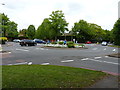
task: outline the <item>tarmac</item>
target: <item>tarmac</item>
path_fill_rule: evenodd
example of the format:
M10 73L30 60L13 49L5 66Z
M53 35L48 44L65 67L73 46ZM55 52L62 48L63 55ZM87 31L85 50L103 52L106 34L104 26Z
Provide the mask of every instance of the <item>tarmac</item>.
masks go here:
M89 88L118 88L119 90L120 86L120 82L118 82L118 76L108 75L110 76L108 76L97 82L93 85Z

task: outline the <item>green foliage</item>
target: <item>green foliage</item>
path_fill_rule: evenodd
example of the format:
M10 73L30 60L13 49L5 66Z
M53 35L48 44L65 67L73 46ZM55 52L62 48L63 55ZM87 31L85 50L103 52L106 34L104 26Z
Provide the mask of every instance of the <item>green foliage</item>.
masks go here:
M19 31L19 36L26 37L27 37L27 29L23 29Z
M65 30L69 30L67 28L68 23L66 21L64 17L64 13L63 15L62 11L58 11L60 10L56 11L53 11L49 18L45 18L41 25L38 27L35 37L36 35L36 38L43 39L54 39L58 36L59 36L65 32Z
M0 32L3 34L0 36L13 37L18 37L17 24L14 22L9 20L9 18L7 17L8 16L3 13L3 14L0 13L1 20L0 21L1 25L0 26Z
M63 45L65 43L63 41L59 41L58 44Z
M68 24L65 19L64 13L61 12L63 11L58 10L57 11L53 11L49 18L49 20L51 24L51 29L54 33L54 37L60 36L62 34L67 30L68 30L67 25L68 27Z
M67 43L67 47L70 48L75 48L74 43L73 41L68 41Z
M51 42L51 44L57 44L57 42Z
M77 36L77 38L81 39L82 40L92 40L101 41L104 37L105 33L103 29L99 26L97 24L89 23L85 22L87 21L81 20L78 22L74 23L74 27L72 29L72 33Z
M120 17L115 23L113 29L113 33L114 43L115 45L119 45L120 47Z
M52 29L51 28L51 24L48 18L45 18L41 25L39 26L36 32L36 33L35 37L41 39L53 39L54 35L54 33Z
M29 39L33 39L35 36L35 31L36 33L34 25L29 25L28 29L27 30L27 35Z
M0 37L0 44L6 44L4 43L8 40L7 37Z

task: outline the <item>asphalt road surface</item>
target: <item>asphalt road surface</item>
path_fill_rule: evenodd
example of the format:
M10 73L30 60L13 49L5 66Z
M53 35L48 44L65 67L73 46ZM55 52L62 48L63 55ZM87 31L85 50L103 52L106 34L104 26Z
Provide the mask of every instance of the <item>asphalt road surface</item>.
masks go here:
M10 42L7 44L9 44L8 46L4 45L2 47L4 51L9 51L11 52L2 54L2 65L13 65L28 64L32 64L49 65L56 65L65 66L76 67L90 69L94 70L103 71L114 75L118 75L119 74L118 69L118 67L120 64L118 61L118 58L112 57L108 57L107 55L111 54L118 53L119 50L117 48L113 47L104 46L93 44L85 44L86 47L88 47L88 49L58 49L42 48L43 45L39 44L36 46L25 46L21 47L19 44L19 43Z

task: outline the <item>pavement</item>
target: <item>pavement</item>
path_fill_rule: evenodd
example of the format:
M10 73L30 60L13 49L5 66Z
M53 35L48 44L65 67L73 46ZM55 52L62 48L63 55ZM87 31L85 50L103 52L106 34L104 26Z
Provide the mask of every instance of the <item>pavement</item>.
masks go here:
M106 77L101 80L100 80L90 87L91 88L120 88L120 83L118 83L118 76L115 76L111 75L107 77Z
M83 68L93 70L102 71L111 74L110 76L106 77L92 85L90 88L118 88L118 77L119 73L118 71L119 65L118 58L114 57L110 57L107 55L115 54L119 52L118 48L112 47L104 46L93 44L86 44L86 46L88 49L79 50L73 49L63 50L65 49L59 50L61 49L51 49L43 48L42 49L43 45L39 45L32 47L22 47L17 43L10 42L6 45L7 46L3 45L3 50L7 51L11 51L11 53L5 54L2 55L3 66L4 65L13 64L23 64L27 62L32 62L32 64L50 65L60 65L74 67Z

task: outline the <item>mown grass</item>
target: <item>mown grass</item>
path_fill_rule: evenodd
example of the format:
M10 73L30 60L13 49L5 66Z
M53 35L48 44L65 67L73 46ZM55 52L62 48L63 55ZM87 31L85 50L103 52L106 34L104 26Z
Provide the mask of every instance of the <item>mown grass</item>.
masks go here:
M12 66L3 66L2 69L2 87L5 88L79 88L88 87L94 83L98 80L102 78L108 74L98 71L93 71L85 69L76 68L63 66L44 65L46 66L38 65L14 65Z
M110 47L115 47L120 48L120 46L114 45L107 45Z

